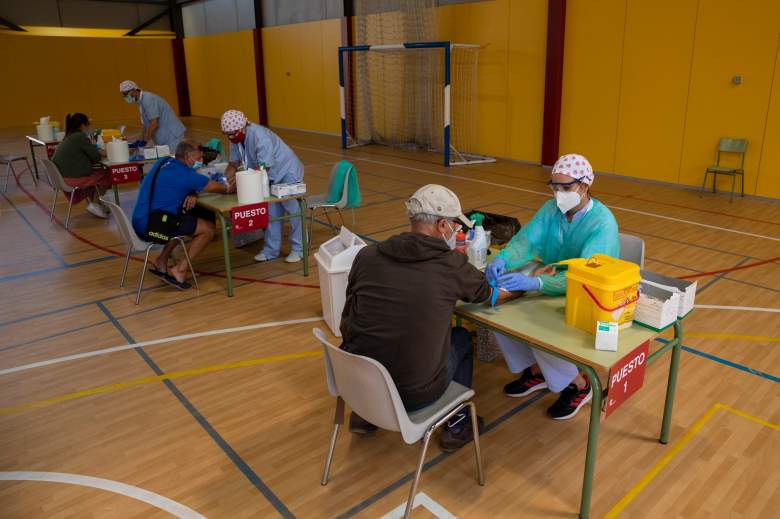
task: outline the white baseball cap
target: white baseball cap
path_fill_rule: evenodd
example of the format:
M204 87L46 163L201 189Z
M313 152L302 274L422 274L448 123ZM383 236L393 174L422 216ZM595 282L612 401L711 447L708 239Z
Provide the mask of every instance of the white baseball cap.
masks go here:
M427 214L440 217L458 219L466 227L470 228L475 224L464 215L458 198L453 191L443 186L434 184L428 184L417 190L406 202L406 208L410 217L419 214Z

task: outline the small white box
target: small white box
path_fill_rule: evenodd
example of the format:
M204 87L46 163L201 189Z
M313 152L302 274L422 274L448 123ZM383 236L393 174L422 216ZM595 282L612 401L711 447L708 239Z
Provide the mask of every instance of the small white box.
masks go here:
M641 273L642 281L657 287L669 290L676 288L681 292L680 296L678 312L678 317L683 318L694 308L697 285L697 281L688 281L670 277L642 270Z
M277 197L283 197L294 196L306 193L306 183L283 183L281 184L274 184L270 186L271 195Z
M614 322L596 321L596 332L595 347L597 350L617 352L618 348L618 344L619 330L618 323Z
M147 160L154 159L158 158L156 148L152 147L145 147L143 150L144 159Z
M168 145L157 145L156 147L155 145L156 152L158 157L162 158L163 157L170 156L171 154L170 149Z
M634 316L634 321L658 330L665 328L676 321L680 307L680 301L684 294L678 289L674 287L663 287L651 282L643 280L640 286L641 295L636 306Z

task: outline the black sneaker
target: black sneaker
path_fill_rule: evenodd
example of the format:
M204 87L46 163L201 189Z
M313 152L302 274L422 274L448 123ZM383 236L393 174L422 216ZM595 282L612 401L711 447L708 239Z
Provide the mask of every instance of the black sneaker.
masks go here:
M440 448L445 452L454 452L473 440L473 435L472 424L469 411L461 411L450 419L444 427L440 436L439 441ZM484 428L484 422L483 418L478 416L477 418L479 434L481 434Z
M349 432L362 435L371 433L377 430L379 428L377 426L365 420L354 412L350 413L349 426Z
M566 387L561 393L558 399L547 411L548 415L554 419L559 420L566 420L574 417L582 407L592 399L593 391L587 376L583 375L586 382L585 388L580 389L573 383Z
M512 397L522 397L536 391L548 388L548 386L542 375L532 373L531 368L526 368L522 373L521 377L504 386L504 391L507 396Z

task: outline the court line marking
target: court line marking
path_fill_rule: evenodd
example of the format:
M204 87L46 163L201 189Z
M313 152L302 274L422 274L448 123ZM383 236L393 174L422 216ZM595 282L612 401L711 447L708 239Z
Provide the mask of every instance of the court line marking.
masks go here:
M635 486L631 488L625 496L605 515L603 519L613 519L619 515L638 495L682 450L701 430L720 409L763 426L780 432L780 425L766 421L721 403L716 403L702 416L696 421L686 433L667 453L659 462L647 472Z
M0 417L16 414L29 410L45 408L60 403L95 395L113 392L129 388L163 381L189 377L232 369L297 359L318 357L322 355L321 351L316 350L305 352L272 356L213 365L204 367L166 373L159 375L130 380L101 386L12 407L0 408Z
M182 519L207 519L203 515L182 504L148 490L116 481L95 477L68 473L28 471L5 471L0 473L0 480L7 481L33 481L68 484L94 488L107 491L140 501L171 514Z
M780 313L780 308L758 307L731 306L713 305L700 305L698 304L693 307L698 309L721 310L731 310L735 311L758 312L776 313Z
M544 196L548 198L551 197L550 192L542 192L524 188L478 179L445 173L443 173L378 160L359 157L350 157L356 161L361 161L373 163L425 173L431 175L461 180L488 185L501 188L530 193ZM656 218L683 223L710 229L728 232L751 237L773 241L780 242L780 238L756 234L729 228L716 226L654 213L610 205L609 208ZM292 145L291 147L314 152L337 156L343 156L343 154L325 151L298 145Z
M778 383L780 383L780 377L755 369L749 367L696 349L685 345L683 345L681 350L707 359L744 372ZM663 344L668 344L669 340L662 338L656 338L655 340Z
M737 340L761 342L780 342L780 337L764 336L745 335L722 333L692 332L685 332L685 338L721 339L724 340Z
M456 516L448 511L441 505L423 492L418 492L414 499L412 510L416 509L420 507L427 509L431 514L440 519L457 519ZM399 519L403 518L408 500L406 500L396 508L381 517L380 519Z
M123 351L196 338L268 328L320 321L324 319L318 316L306 318L272 322L236 327L212 330L146 341L138 342L60 357L0 370L0 376L46 366Z

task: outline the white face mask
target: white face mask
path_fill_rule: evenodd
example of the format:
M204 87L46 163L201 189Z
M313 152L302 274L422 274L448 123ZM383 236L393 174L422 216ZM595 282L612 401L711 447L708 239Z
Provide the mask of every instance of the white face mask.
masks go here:
M456 230L452 228L452 226L447 222L448 228L449 226L452 233L449 238L444 238L444 236L442 236L442 237L447 244L450 249L453 250L456 248Z
M579 193L575 191L566 192L562 191L559 191L555 193L556 202L558 207L563 214L565 214L572 209L578 206L581 202L581 197Z
M127 103L131 104L135 103L135 98L132 96L128 94L129 95L123 96L123 98Z

